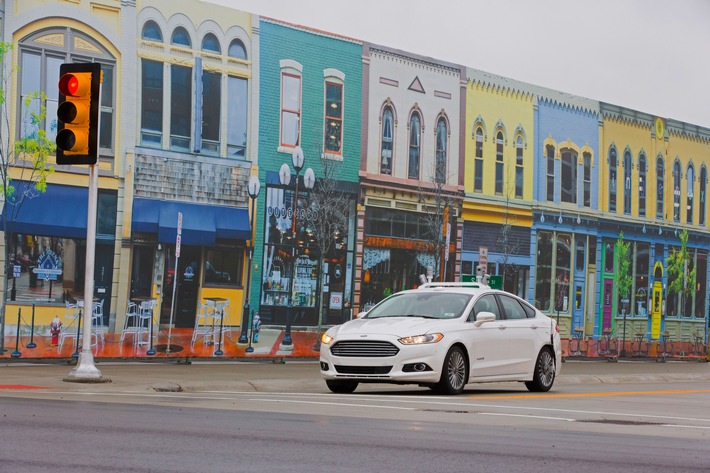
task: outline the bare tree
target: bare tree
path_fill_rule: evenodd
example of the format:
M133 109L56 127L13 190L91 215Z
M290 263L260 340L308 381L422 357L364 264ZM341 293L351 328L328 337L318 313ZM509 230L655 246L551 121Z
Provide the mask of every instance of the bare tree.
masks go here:
M44 125L46 114L46 97L37 91L22 98L22 114L20 122L15 124L21 131L21 138L13 140L10 136L11 119L16 116L10 108L8 100L12 75L17 72L15 68L7 68L6 64L11 64L11 43L0 43L0 60L3 66L0 88L0 197L4 206L2 214L2 225L4 241L4 253L5 269L3 281L3 298L0 304L0 354L4 349L6 300L14 259L14 250L10 244L10 237L14 232L14 225L25 201L46 191L47 176L55 170L49 162L49 158L55 150L55 143L48 139Z

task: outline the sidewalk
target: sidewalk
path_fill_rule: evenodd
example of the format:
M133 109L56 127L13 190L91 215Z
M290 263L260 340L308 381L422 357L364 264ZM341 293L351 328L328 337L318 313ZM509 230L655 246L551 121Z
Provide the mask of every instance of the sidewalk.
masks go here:
M0 365L0 389L29 389L46 388L67 391L97 391L108 392L131 391L178 391L201 392L222 390L256 392L328 392L320 376L318 361L311 359L277 358L263 359L250 361L194 361L190 363L179 363L175 361L131 362L97 361L96 366L110 382L101 384L68 382L63 381L74 367L65 362L35 363L20 360L2 361ZM710 381L710 365L705 362L682 362L678 361L662 363L643 361L621 361L612 363L603 361L569 361L563 364L562 371L556 382L557 386L572 384L679 382Z

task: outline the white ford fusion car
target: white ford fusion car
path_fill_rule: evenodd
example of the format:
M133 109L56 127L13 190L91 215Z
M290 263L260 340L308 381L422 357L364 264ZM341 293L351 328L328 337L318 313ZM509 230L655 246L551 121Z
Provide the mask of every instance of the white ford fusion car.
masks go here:
M427 283L414 290L402 291L383 300L363 316L331 328L322 336L320 354L321 373L331 391L338 393L351 393L362 383L420 384L443 394L460 394L467 383L481 382L520 381L531 391L548 392L561 368L561 343L557 323L519 297L480 283Z

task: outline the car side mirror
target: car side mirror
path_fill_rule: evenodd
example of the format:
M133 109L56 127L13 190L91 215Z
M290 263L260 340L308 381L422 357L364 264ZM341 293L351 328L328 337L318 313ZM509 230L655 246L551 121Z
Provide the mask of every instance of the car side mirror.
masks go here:
M479 327L483 324L488 322L492 322L496 320L496 316L494 313L490 312L479 312L476 317L476 321L474 322L474 326Z
M367 313L367 311L360 311L356 316L357 320L358 319L364 318Z

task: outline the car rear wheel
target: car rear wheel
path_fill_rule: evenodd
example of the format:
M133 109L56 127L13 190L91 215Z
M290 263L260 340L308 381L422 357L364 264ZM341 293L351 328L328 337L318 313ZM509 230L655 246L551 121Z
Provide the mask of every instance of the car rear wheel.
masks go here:
M359 383L355 381L333 380L326 380L326 383L329 389L334 393L351 393L355 391Z
M433 387L434 391L444 394L454 395L462 393L468 378L468 368L464 353L460 347L454 346L449 351L446 356L442 369L440 381Z
M533 380L525 383L525 384L529 391L536 392L546 392L550 390L553 384L555 377L555 360L552 352L549 347L544 347L539 354L535 366Z

